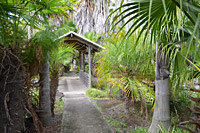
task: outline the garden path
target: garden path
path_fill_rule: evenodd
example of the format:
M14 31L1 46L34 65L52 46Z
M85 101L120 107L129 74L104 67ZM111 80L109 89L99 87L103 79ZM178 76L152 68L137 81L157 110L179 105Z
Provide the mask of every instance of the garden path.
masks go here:
M111 133L113 132L109 125L107 123L102 114L93 104L90 99L86 96L85 97L85 92L87 88L80 80L78 76L74 73L71 73L69 76L61 77L59 84L59 91L63 93L64 93L64 110L61 128L61 133Z

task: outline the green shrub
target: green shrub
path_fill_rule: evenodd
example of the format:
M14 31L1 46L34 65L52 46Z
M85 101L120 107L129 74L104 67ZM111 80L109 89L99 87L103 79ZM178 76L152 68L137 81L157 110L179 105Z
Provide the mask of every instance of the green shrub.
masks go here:
M56 100L54 110L55 113L58 114L63 113L64 109L64 101L62 100Z
M107 93L104 91L99 90L94 88L90 88L92 89L88 89L86 92L86 95L91 99L105 98L107 98Z

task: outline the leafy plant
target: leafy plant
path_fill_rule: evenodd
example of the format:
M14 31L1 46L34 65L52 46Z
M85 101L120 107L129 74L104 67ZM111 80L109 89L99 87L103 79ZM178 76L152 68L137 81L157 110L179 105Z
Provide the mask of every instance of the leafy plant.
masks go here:
M195 106L194 109L192 109L188 107L186 108L192 113L193 117L191 117L191 120L182 122L177 126L185 130L191 132L189 133L199 132L200 130L200 124L199 120L200 114L200 108L197 106ZM191 96L190 97L189 96L190 100L194 101L195 103L200 104L199 99L200 98L195 98ZM190 91L199 93L200 91L200 90L191 88ZM186 125L192 125L196 126L191 129L185 126Z
M116 120L112 118L107 118L107 122L111 125L110 126L114 127L116 133L117 132L123 132L127 126L126 123L124 123L120 121Z
M98 78L99 78L98 82L98 86L102 86L100 85L105 83L110 84L111 88L110 89L110 94L115 89L122 90L125 96L127 96L127 106L129 103L130 99L134 98L135 99L144 99L143 91L141 86L151 86L154 79L154 65L153 61L154 59L154 55L152 51L155 49L149 45L138 45L136 44L137 36L132 34L131 38L124 40L124 32L121 32L119 36L115 36L111 39L107 39L107 43L104 47L106 48L100 52L100 53L96 56L101 58L98 60L98 64L96 69ZM151 91L150 87L148 91Z
M62 100L56 100L55 105L55 112L56 114L63 113L64 109L64 101Z
M107 93L104 91L99 90L94 88L89 88L91 89L87 89L86 94L90 99L96 99L103 98L107 98Z
M145 128L141 127L136 127L135 129L130 131L132 133L147 133L149 131Z

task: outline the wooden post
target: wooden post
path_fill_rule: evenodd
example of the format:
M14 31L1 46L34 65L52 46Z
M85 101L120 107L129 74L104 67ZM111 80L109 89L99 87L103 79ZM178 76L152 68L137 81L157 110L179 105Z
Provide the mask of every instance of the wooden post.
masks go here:
M81 52L81 70L83 70L83 66L84 62L83 57L83 52Z
M82 66L81 61L82 63L81 58L82 60L82 54L80 50L79 53L79 73L81 69L82 71Z
M88 52L89 66L89 84L88 82L89 86L87 87L92 88L92 79L91 66L91 46L89 46Z
M82 53L83 59L83 63L82 66L83 64L82 69L84 73L85 71L85 53L84 52Z

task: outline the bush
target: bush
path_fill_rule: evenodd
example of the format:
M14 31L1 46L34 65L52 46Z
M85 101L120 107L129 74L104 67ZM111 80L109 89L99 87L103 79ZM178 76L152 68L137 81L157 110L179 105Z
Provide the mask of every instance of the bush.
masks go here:
M90 99L103 98L107 98L107 93L104 91L99 90L94 88L90 88L92 89L88 89L86 92L86 94Z
M64 101L62 100L56 100L54 110L55 113L58 114L63 113L64 109Z

